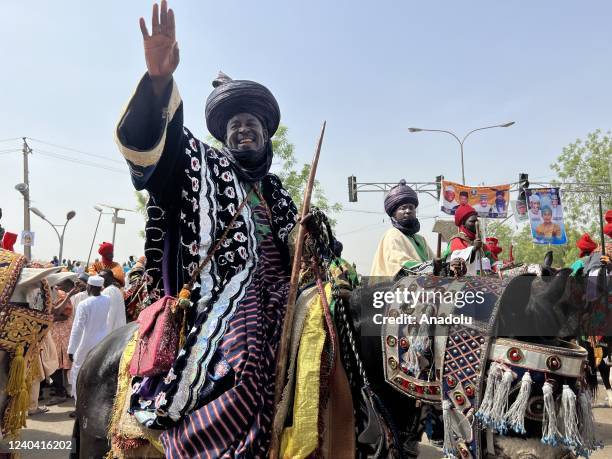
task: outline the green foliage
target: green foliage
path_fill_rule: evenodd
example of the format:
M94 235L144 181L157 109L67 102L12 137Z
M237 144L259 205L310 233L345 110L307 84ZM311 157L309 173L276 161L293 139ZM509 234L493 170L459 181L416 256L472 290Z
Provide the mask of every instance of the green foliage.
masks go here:
M611 171L612 155L612 139L610 131L604 134L599 130L587 134L586 140L579 139L565 147L555 163L551 164L551 169L556 172L561 183L574 182L589 183L588 188L597 189L598 192L583 193L571 191L574 190L586 187L569 185L563 187L565 191L562 197L566 223L570 223L578 229L589 231L594 238L599 232L599 217L598 198L601 194L604 212L612 207ZM596 184L607 184L602 186Z
M527 264L534 263L542 264L545 254L551 249L553 253L553 266L558 268L570 266L578 257L579 252L576 246L576 241L581 237L581 232L571 226L566 226L566 232L569 242L565 245L545 245L533 243L530 227L527 222L517 233L509 224L497 224L491 225L488 229L488 235L498 238L500 246L505 250L500 255L500 259L509 259L510 246L512 243L514 261Z
M136 207L136 211L142 215L146 220L146 207L148 199L148 193L145 191L135 191L136 201L137 199ZM139 231L139 236L144 239L145 235L144 230Z

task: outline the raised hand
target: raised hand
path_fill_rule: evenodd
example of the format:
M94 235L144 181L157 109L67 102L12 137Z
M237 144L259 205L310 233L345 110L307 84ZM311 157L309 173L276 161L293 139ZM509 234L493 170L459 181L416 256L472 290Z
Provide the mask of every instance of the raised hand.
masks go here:
M154 4L152 15L152 32L150 35L143 17L140 18L140 26L143 37L146 63L149 75L153 83L154 90L157 95L161 94L170 80L179 63L179 49L175 37L175 24L174 13L172 9L168 9L166 0L162 0L161 5L161 12L157 3Z

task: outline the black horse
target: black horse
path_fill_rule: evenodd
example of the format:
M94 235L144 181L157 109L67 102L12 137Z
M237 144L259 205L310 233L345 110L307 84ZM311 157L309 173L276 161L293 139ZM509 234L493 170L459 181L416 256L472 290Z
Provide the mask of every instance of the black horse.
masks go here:
M418 442L422 433L421 422L421 410L413 400L398 392L385 382L382 363L382 344L380 334L370 333L366 336L361 335L362 325L368 322L373 324L372 317L362 316L361 303L372 293L367 286L354 291L349 302L339 301L335 318L342 351L342 359L351 383L357 413L358 431L358 457L389 457L393 454L402 457L418 457ZM74 431L79 457L94 458L104 457L110 448L107 435L117 384L117 376L120 358L126 345L136 329L137 324L133 323L115 331L91 351L79 374L77 385L77 405ZM499 322L502 331L513 323L535 323L535 328L529 330L528 336L536 337L549 336L554 340L567 321L563 319L571 316L582 307L573 302L578 281L570 281L569 273L564 270L557 272L551 269L549 260L542 271L545 276L522 275L511 281L500 299L501 303ZM393 283L376 286L377 290L393 287ZM508 332L505 336L514 336ZM370 308L364 311L374 311Z

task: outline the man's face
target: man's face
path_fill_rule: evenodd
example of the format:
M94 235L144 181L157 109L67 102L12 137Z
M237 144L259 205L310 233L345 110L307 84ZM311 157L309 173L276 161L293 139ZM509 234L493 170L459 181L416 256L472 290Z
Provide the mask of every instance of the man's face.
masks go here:
M538 212L540 207L540 203L537 201L532 201L530 204L533 212L536 213Z
M462 205L467 205L468 203L468 196L464 195L460 195L459 199L459 203Z
M477 215L472 215L465 221L464 225L467 229L475 233L476 231L476 223L478 219Z
M486 197L485 198L481 198L480 200L480 204L482 207L486 207L488 203L488 201Z
M552 213L550 210L546 210L548 211L543 212L542 217L544 222L546 223L550 223L552 219Z
M416 218L416 206L411 203L407 203L401 205L394 211L393 216L398 222L404 222Z
M257 117L248 113L241 113L234 116L228 121L226 129L226 145L231 149L242 151L254 150L255 151L260 151L264 148L267 137L267 133L263 126Z
M555 197L553 197L551 201L552 203L552 205L555 209L558 205L558 199Z
M520 202L517 205L517 211L520 215L524 215L525 214L527 210L525 204Z
M453 201L455 198L455 192L451 190L447 190L444 192L445 198L448 201Z
M504 199L503 195L497 195L496 198L496 200L498 204L502 204L504 203Z

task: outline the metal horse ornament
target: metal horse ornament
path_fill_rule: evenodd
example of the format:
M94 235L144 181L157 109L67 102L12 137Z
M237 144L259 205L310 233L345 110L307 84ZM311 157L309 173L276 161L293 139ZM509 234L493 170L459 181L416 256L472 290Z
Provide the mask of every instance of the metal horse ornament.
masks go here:
M25 426L25 419L29 402L29 394L31 379L37 363L35 359L38 347L48 331L53 319L51 312L51 288L58 280L67 278L65 273L56 273L60 268L28 268L24 257L18 254L0 249L0 424L2 435L8 437L15 436L20 428Z
M345 359L355 395L362 394L363 403L358 411L358 442L362 457L416 457L419 451L414 445L422 434L419 412L423 403L443 412L444 450L448 457L478 458L490 455L496 457L548 457L553 458L586 456L600 445L595 440L589 393L584 380L587 354L583 348L561 338L577 331L567 324L577 323L576 317L584 313L582 303L576 301L584 292L584 284L570 276L568 270L552 270L549 259L546 265L523 270L517 277L502 279L491 277L466 277L458 279L430 275L408 276L391 283L364 287L353 294L349 310L341 308L339 312L341 342L353 357ZM384 293L398 291L403 295L392 295L382 308L372 307ZM419 299L408 302L412 291ZM467 302L468 296L477 300Z

